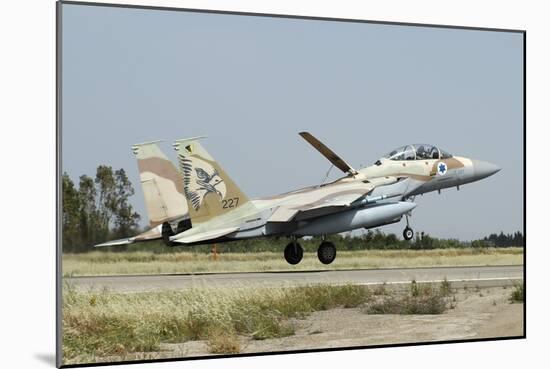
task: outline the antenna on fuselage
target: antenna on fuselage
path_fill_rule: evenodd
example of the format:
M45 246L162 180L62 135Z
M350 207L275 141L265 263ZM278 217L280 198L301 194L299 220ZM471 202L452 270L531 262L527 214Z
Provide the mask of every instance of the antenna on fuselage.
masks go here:
M321 183L319 184L319 188L320 187L325 183L329 176L331 171L334 166L333 163L329 168L324 177L321 181Z

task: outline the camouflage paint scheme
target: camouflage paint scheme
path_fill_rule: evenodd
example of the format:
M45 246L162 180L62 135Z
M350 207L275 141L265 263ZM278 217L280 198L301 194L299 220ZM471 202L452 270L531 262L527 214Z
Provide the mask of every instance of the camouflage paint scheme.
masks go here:
M371 228L399 221L403 215L408 215L417 204L410 201L415 195L469 183L484 178L497 172L499 168L489 163L450 155L431 145L408 145L394 151L367 168L356 170L308 132L301 132L301 136L346 175L331 183L303 188L279 195L257 199L249 199L218 163L204 148L199 141L202 137L189 138L175 141L174 146L178 156L179 172L154 142L134 145L134 153L137 158L151 229L133 238L109 242L101 245L112 245L161 238L164 226L170 225L169 244L189 245L268 236L289 236L293 238L310 235L322 235L347 231L359 228ZM193 227L178 227L179 222L189 218Z
M418 159L398 160L383 158L374 165L360 170L355 170L331 150L307 132L301 132L302 136L330 161L347 175L331 183L319 186L314 186L271 197L249 200L199 142L197 138L179 140L174 143L180 167L184 177L184 189L188 200L193 227L170 238L175 243L189 244L266 236L297 236L316 235L320 232L309 227L310 223L316 222L322 225L322 218L353 211L352 217L365 209L392 205L397 212L391 212L380 219L379 223L367 222L371 228L401 219L402 215L409 213L416 205L405 200L414 195L444 188L456 186L476 180L472 160L465 158L440 155L439 150L429 158ZM356 229L351 226L340 231ZM423 145L433 150L432 145Z

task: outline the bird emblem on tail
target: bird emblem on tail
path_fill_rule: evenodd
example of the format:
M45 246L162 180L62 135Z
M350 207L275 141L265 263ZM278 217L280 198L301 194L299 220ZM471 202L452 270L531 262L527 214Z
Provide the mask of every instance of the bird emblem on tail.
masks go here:
M216 169L210 176L203 168L195 168L196 173L197 177L196 184L200 186L199 190L203 190L207 193L217 193L220 197L220 199L223 199L223 196L220 190L217 189L216 186L223 182L223 179L221 178Z
M199 210L205 198L208 194L213 193L219 196L220 202L225 198L226 192L226 185L216 169L207 162L195 157L183 157L181 161L184 177L184 191L187 198L191 203L195 211Z

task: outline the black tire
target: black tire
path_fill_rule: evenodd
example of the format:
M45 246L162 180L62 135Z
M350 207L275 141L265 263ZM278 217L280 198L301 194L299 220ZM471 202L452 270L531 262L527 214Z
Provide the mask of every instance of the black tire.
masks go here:
M410 227L406 227L403 232L403 236L405 240L409 241L410 240L414 237L414 232Z
M336 248L333 243L329 242L322 242L318 249L318 257L321 263L326 264L326 265L330 264L335 260L336 256Z
M284 254L285 259L289 264L294 265L298 264L302 259L303 257L303 249L300 244L296 242L296 243L291 242L285 247Z

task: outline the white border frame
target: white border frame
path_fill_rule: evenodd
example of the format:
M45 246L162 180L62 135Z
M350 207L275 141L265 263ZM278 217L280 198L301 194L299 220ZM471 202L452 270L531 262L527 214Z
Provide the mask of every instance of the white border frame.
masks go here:
M547 13L543 2L520 2L455 0L437 1L418 0L414 2L390 0L375 4L364 1L309 1L304 0L224 1L174 1L147 1L148 4L208 9L421 23L519 29L527 29L527 143L528 171L527 196L529 287L527 339L523 340L424 346L286 355L249 357L245 358L130 365L134 368L153 366L159 368L217 368L224 366L243 369L260 367L273 368L292 366L330 368L343 365L360 368L367 366L393 366L432 368L457 368L486 366L508 368L516 368L528 362L545 362L549 299L546 291L546 270L550 254L545 233L547 185L546 157L543 151L547 145L549 115L548 111L549 59ZM55 301L54 297L55 183L55 2L50 0L6 2L2 4L0 27L4 49L1 72L3 106L1 110L3 169L2 188L5 231L3 243L7 247L2 259L2 334L4 345L3 365L7 367L53 367Z

